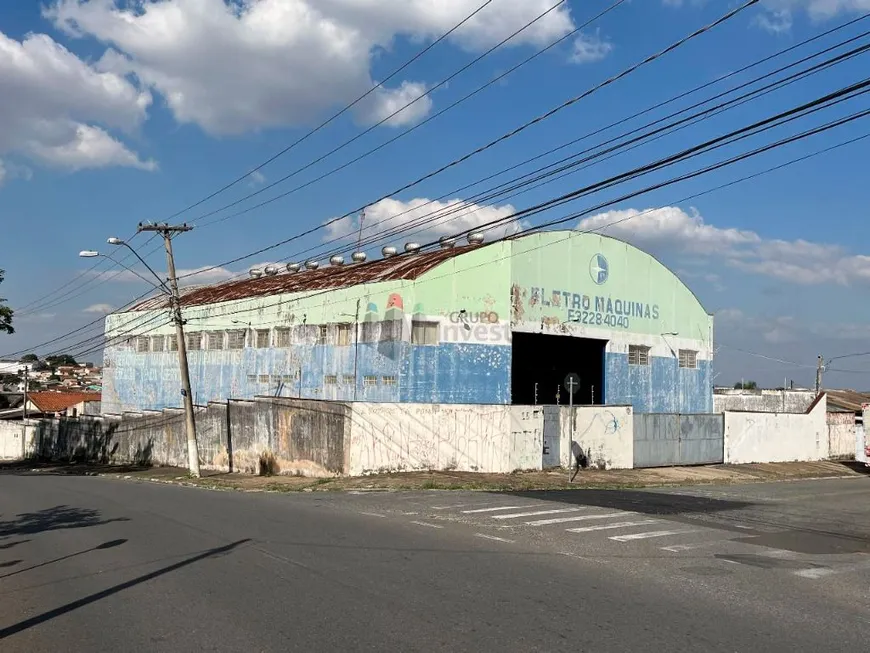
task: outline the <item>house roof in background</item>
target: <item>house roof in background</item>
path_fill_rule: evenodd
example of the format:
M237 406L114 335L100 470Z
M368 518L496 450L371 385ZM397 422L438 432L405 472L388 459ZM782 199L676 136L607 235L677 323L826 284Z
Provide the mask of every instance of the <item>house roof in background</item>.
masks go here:
M78 404L84 402L88 402L101 401L101 393L67 392L36 392L28 394L28 398L41 412L48 413L60 412Z
M826 390L828 409L835 408L842 411L855 412L861 412L863 404L870 404L870 393L859 392L852 390Z

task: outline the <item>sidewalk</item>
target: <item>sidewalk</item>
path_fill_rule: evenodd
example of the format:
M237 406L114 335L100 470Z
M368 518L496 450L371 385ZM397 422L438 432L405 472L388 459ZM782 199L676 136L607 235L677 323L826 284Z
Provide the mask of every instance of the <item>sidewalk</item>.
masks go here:
M225 490L282 492L310 491L387 490L474 490L499 491L565 489L607 489L774 482L803 479L870 476L870 469L859 463L846 462L776 463L739 465L721 465L602 471L598 470L581 470L570 485L565 470L522 472L510 474L486 474L467 472L412 472L348 478L318 478L283 476L255 476L203 470L203 478L197 479L189 478L185 469L166 467L140 468L130 466L38 464L28 461L0 464L0 473L40 473L105 476L132 480L171 483Z

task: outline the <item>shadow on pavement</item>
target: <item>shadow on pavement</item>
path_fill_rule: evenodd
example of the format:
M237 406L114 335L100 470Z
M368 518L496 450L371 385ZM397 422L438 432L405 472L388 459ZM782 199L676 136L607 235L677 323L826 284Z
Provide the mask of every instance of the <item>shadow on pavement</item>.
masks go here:
M0 640L11 636L98 601L109 597L122 591L185 567L208 558L227 554L243 544L250 542L250 539L243 539L224 546L208 550L182 561L132 579L37 615L0 630Z
M840 461L840 464L853 472L870 476L870 467L865 463L857 461L851 460L853 461Z
M63 529L91 527L114 522L129 521L129 519L124 517L108 519L101 519L99 511L85 508L77 508L61 505L34 512L18 514L14 520L0 521L0 538L18 535L30 535L47 531Z
M103 550L120 546L126 543L127 539L117 539L83 550L28 567L11 572L0 576L0 579L6 578L63 561L94 551ZM4 566L2 563L0 567Z
M754 505L748 502L728 500L705 497L648 492L636 490L601 490L586 489L582 490L546 490L501 492L498 496L513 496L537 500L629 511L646 514L667 515L694 514L699 513L703 514L742 509Z
M0 474L21 475L43 475L47 474L56 475L93 476L108 473L126 473L144 471L151 468L151 464L126 464L74 463L67 463L47 462L35 460L17 461L0 463Z

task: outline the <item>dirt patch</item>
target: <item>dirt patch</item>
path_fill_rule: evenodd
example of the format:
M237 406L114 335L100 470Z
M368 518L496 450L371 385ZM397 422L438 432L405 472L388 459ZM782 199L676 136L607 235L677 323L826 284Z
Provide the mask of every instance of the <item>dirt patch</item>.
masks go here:
M349 478L345 477L319 478L280 475L264 476L203 470L201 479L190 478L186 469L169 467L142 468L76 465L35 465L31 463L0 464L0 472L21 473L36 472L110 476L123 479L183 484L222 490L286 492L300 491L445 490L517 491L522 490L628 488L715 484L736 484L820 478L865 476L863 472L838 462L818 462L814 463L784 463L620 470L581 470L570 485L566 470L555 470L501 474L488 474L468 472L412 472L385 474Z

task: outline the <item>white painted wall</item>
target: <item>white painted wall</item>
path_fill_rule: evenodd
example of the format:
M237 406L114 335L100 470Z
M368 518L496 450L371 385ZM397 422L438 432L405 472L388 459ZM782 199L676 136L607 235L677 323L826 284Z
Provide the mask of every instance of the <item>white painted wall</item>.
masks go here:
M856 426L854 413L827 413L829 459L850 459L854 457L856 446Z
M22 425L21 421L0 421L0 460L18 460L32 453L36 427L32 424L28 424L26 428L26 446L22 450Z
M379 404L353 403L347 473L357 475L382 472L428 470L450 470L507 473L517 470L541 469L542 449L543 412L540 408L517 406L496 406L433 404Z
M733 464L825 460L829 455L826 415L826 399L823 395L809 414L799 414L728 411L724 413L725 428L724 432L725 462Z
M590 467L601 469L631 469L633 465L633 411L631 406L587 406L589 407L559 408L560 420L559 457L561 466L576 465L573 455L569 460L568 452L577 451L575 446L572 450L571 442L576 443L587 456Z

